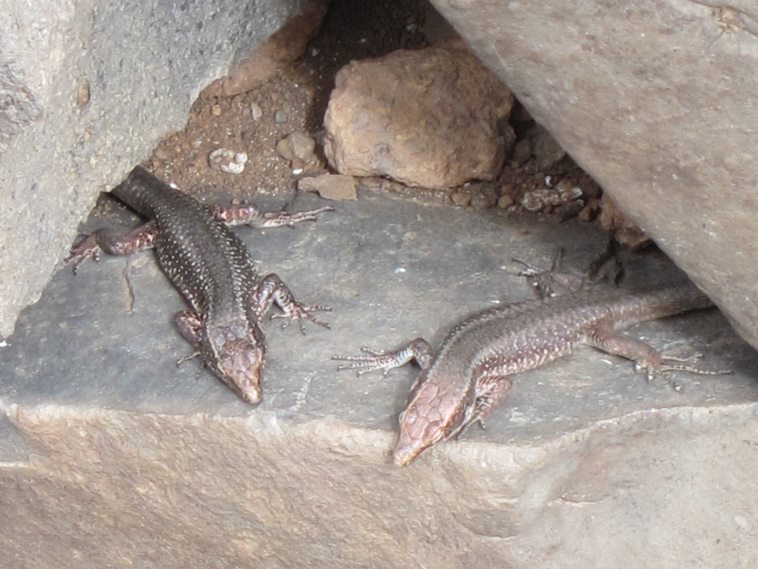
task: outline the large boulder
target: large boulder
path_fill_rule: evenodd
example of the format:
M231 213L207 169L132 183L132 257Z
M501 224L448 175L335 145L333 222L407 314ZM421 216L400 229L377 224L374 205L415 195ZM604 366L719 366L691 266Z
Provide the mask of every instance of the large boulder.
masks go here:
M755 197L758 163L754 156L758 143L758 8L746 2L732 5L656 0L632 3L579 1L531 2L431 0L470 46L505 82L538 122L547 127L564 149L600 183L627 216L650 235L721 307L745 339L758 348L758 268L753 251L758 233L758 202Z
M430 48L416 51L400 50L382 58L352 62L338 73L324 121L326 132L324 151L331 165L340 173L360 176L381 175L388 176L411 186L446 188L457 186L471 180L493 180L499 173L506 154L515 137L506 122L515 101L509 91L467 51Z

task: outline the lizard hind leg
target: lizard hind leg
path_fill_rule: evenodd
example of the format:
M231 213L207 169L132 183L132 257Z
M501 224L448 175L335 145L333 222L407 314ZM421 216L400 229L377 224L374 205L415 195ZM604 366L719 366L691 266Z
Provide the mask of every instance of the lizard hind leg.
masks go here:
M619 333L609 324L600 321L587 336L587 343L604 352L631 360L635 363L635 370L639 372L645 372L648 380L652 381L656 376L663 376L675 391L681 391L681 386L665 377L666 373L672 371L683 371L703 375L717 375L730 374L731 370L714 370L698 366L694 362L701 356L698 354L685 358L663 353L642 341Z

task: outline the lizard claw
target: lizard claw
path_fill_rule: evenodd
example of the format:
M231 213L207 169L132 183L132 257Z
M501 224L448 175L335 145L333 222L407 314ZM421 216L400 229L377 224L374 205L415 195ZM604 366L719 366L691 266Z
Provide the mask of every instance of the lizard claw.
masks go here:
M524 267L515 275L526 278L528 284L533 288L535 293L538 297L543 299L557 296L566 293L575 292L582 288L585 284L585 279L576 275L556 271L556 268L560 263L565 250L561 246L552 260L549 269L543 269L524 260L516 257L512 257L512 261L520 264Z
M290 214L284 210L276 212L264 214L261 225L265 227L272 227L285 225L292 228L296 224L305 221L317 221L317 215L321 213L335 210L329 206L312 210Z
M96 238L93 233L83 237L77 241L71 249L69 255L64 258L63 263L64 266L71 265L75 275L79 265L88 258L91 258L98 263L100 259L101 249L97 242Z
M332 360L347 362L337 366L338 371L349 369L355 370L358 377L376 371L381 371L383 377L387 375L391 369L395 367L392 357L387 354L378 354L362 356L336 355L331 357Z
M668 377L669 372L676 371L682 371L702 375L727 375L734 372L731 370L719 370L707 369L694 364L704 356L700 353L696 353L685 357L667 354L660 354L657 358L641 360L635 362L635 370L639 372L645 372L648 382L652 382L657 377L662 377L674 391L680 393L683 389L681 385Z
M390 370L402 366L414 358L423 370L429 365L433 355L432 347L422 338L417 338L398 350L389 351L377 350L365 346L361 348L362 355L335 355L330 359L345 362L338 366L337 370L354 369L358 376L375 371L382 371L382 376L386 376Z
M192 353L177 359L176 364L177 367L184 363L197 357L201 356L201 352L197 351L192 352Z
M663 359L670 362L693 363L703 358L704 357L702 353L697 352L688 356L680 356L668 353L663 354Z
M356 370L356 374L359 376L376 371L381 371L383 377L387 375L389 371L403 364L405 360L405 350L389 351L377 350L364 346L360 348L364 355L335 355L330 359L346 362L338 366L337 371L348 369Z
M305 336L305 331L303 323L306 319L318 325L330 330L329 324L315 317L311 312L322 311L332 311L331 307L325 306L311 306L305 305L294 300L283 312L271 315L271 320L276 319L287 318L288 320L282 324L282 328L286 328L295 320L298 322L301 333Z
M372 356L383 356L387 354L387 350L381 350L373 349L369 347L365 346L361 346L360 349L361 352L368 354Z

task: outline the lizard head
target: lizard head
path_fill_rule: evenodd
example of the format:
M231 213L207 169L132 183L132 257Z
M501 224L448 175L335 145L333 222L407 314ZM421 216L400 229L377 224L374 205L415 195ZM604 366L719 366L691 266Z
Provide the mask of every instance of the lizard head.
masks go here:
M439 441L458 434L466 424L472 408L470 395L441 388L437 382L424 381L428 379L422 375L419 379L419 385L406 408L400 415L400 430L394 453L394 461L397 466L406 466L422 452Z
M208 341L203 352L204 360L214 373L247 403L256 404L260 402L262 395L262 375L265 353L265 346L262 334L257 326L244 323L237 325L228 325L215 327L207 333Z

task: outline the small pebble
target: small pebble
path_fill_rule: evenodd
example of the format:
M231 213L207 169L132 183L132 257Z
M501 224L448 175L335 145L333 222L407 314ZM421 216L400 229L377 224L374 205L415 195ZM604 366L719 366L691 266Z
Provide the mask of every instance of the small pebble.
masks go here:
M303 178L298 181L298 189L302 191L317 191L322 198L340 201L357 199L356 185L355 180L352 176L344 175L327 174L319 176Z
M495 187L492 183L479 183L473 185L470 189L470 193L471 197L470 201L470 205L476 209L482 210L487 209L493 206L497 203L498 199L497 191Z
M600 209L600 200L597 198L591 198L585 207L579 212L578 216L581 221L588 222L592 221L599 215Z
M154 157L159 160L164 161L168 161L171 156L169 151L163 147L159 146L154 152Z
M573 201L578 200L582 197L581 189L568 183L562 185L560 183L555 188L546 188L533 190L525 193L521 200L521 205L526 209L533 212L544 211L567 204ZM579 203L581 209L583 205Z
M251 115L254 121L260 120L263 115L263 111L260 105L255 102L250 103Z
M459 206L464 207L469 205L471 201L471 193L466 189L462 189L457 191L456 191L450 196L451 200L455 205Z
M533 153L541 170L547 170L563 159L566 155L565 151L561 147L548 131L539 125L535 125L530 131L531 144Z
M77 86L77 90L76 97L77 105L81 108L85 106L89 103L91 96L91 89L89 81L86 79L81 79Z
M288 116L286 112L281 110L279 110L274 113L274 122L277 124L283 124L287 122L288 120Z
M499 208L505 209L513 205L514 204L514 200L512 196L508 195L502 195L499 199L497 204Z
M212 168L219 171L230 174L237 175L243 172L249 156L243 152L237 153L230 149L220 148L210 153L209 158L209 163Z
M308 162L313 158L316 144L314 139L305 133L298 131L294 131L286 136L277 143L276 148L278 154L288 160L293 160L298 159L303 162Z
M221 116L222 112L221 106L217 104L214 104L211 108L211 114L216 117Z
M518 165L522 164L528 160L532 155L532 149L530 140L528 139L523 139L517 142L513 148L512 159Z

